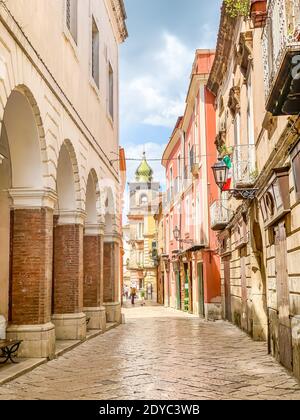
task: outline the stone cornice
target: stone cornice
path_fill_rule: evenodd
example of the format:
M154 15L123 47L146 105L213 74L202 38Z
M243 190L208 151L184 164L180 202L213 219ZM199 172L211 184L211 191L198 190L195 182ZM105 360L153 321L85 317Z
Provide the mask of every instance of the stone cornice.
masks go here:
M64 225L62 226L69 225L84 225L86 217L86 213L81 210L74 210L76 211L68 210L60 210L60 211L56 213L59 217L57 224L58 225Z
M118 31L119 37L119 42L122 43L126 40L128 36L128 32L127 27L125 22L127 18L124 2L123 0L110 0L110 4L113 11L114 16Z
M233 49L233 42L236 29L239 19L230 17L226 12L226 7L224 3L223 3L221 11L221 17L218 38L217 43L216 54L214 62L208 82L208 88L216 97L227 73L229 64Z
M9 193L12 199L12 207L15 209L27 209L48 208L53 210L55 206L57 199L57 195L55 191L50 189L31 189L18 188L9 190Z

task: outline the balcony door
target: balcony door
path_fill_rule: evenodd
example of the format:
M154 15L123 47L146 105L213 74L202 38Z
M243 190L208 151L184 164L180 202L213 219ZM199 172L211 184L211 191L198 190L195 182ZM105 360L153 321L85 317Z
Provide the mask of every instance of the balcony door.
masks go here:
M278 341L280 361L286 368L292 370L292 342L291 327L290 312L288 275L287 260L287 242L285 222L280 222L278 226L275 229L275 245L276 267L277 296L278 310L278 330Z

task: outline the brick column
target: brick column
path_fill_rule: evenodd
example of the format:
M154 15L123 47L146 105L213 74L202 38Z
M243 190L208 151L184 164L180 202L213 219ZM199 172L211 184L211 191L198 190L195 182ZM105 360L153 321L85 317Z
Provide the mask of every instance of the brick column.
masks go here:
M83 311L83 237L84 215L82 212L60 212L57 222L54 228L54 252L53 305L53 312L52 321L55 326L56 338L60 340L83 340L86 336L86 316Z
M104 265L103 269L104 297L104 305L106 309L107 322L121 322L121 314L120 291L120 239L117 234L113 236L105 236L104 241Z
M103 304L103 225L88 225L85 227L84 238L84 274L83 297L84 312L89 319L88 328L92 330L100 330L105 331L106 327L106 310Z
M53 358L55 351L55 335L54 326L51 322L51 296L53 241L53 210L56 199L56 193L50 190L20 190L10 190L12 201L11 221L10 290L10 298L11 306L10 313L11 321L7 331L7 338L12 339L23 339L19 354L20 357L42 357Z

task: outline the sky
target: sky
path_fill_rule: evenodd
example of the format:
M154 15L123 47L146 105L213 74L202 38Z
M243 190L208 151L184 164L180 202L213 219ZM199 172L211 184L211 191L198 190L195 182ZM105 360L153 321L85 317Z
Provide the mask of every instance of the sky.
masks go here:
M125 149L127 159L133 158L140 159L145 149L148 160L160 158L176 123L178 116L183 115L191 70L195 55L195 50L201 48L215 48L220 16L221 0L125 0L129 37L121 47L120 56L120 143ZM164 190L164 169L159 162L150 162L155 174L155 179L161 181ZM132 181L139 162L127 160L127 181Z

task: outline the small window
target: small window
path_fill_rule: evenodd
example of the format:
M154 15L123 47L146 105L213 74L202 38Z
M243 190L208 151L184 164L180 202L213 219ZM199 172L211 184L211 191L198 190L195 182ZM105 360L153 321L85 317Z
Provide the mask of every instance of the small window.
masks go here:
M92 18L92 76L98 88L99 88L99 31L96 23L94 18Z
M299 142L291 154L293 173L294 177L295 191L297 200L299 200L300 198L300 144Z
M141 205L147 205L148 203L148 199L147 195L142 195L141 200Z
M77 23L78 19L78 0L66 0L66 25L76 44L77 44L77 33L78 27Z
M111 64L109 64L109 99L108 97L109 103L109 113L112 119L114 119L114 75L113 70Z

